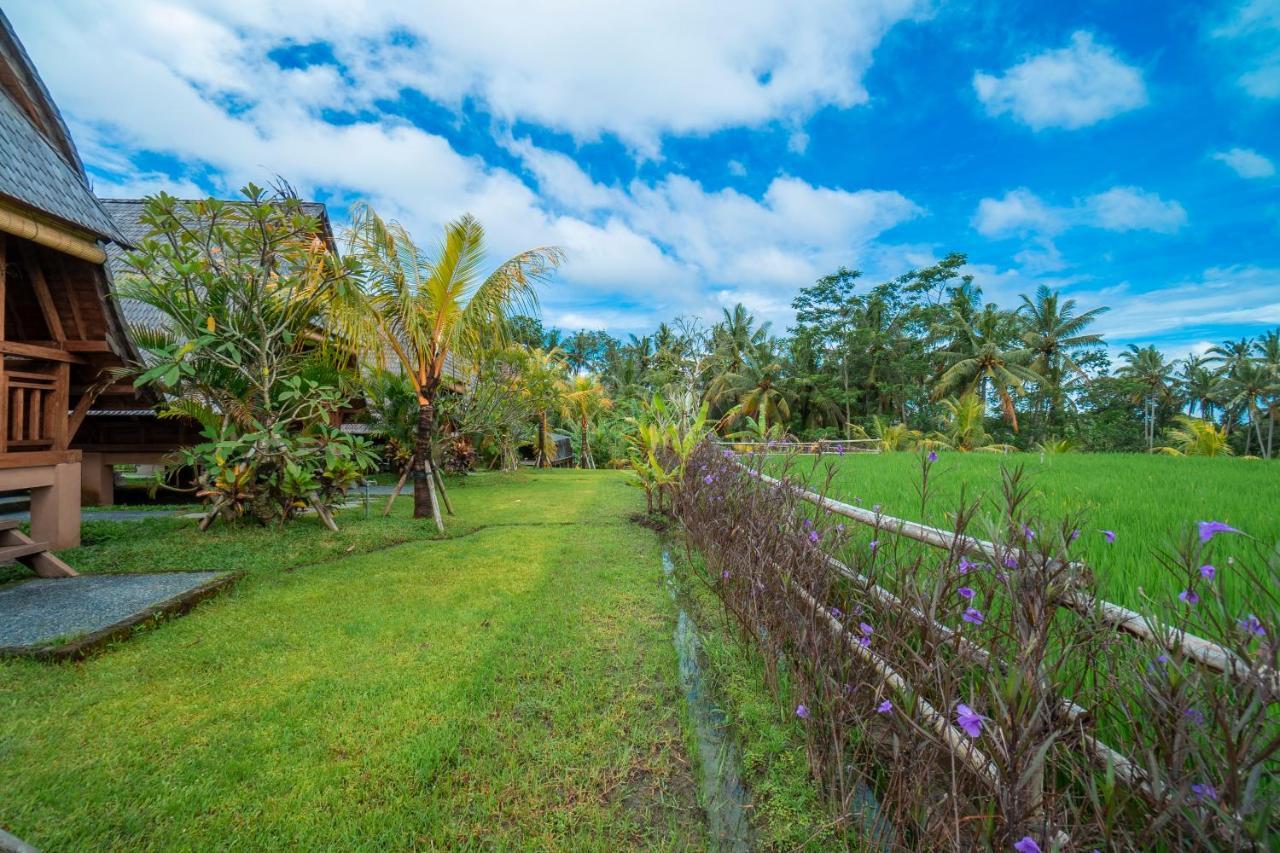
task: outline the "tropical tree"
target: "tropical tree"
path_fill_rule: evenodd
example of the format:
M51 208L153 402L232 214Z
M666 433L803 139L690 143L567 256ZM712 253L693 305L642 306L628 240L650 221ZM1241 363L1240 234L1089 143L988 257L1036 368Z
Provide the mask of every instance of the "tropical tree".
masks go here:
M598 378L591 375L577 374L569 380L562 392L562 412L565 417L578 425L580 432L580 451L579 468L596 468L591 451L589 435L589 424L601 413L611 408L612 404Z
M1159 448L1158 451L1167 455L1188 456L1217 456L1230 455L1232 451L1225 428L1219 427L1210 420L1194 418L1184 415L1178 415L1175 419L1178 426L1169 430L1167 434L1172 445Z
M527 352L523 372L522 391L537 419L536 432L535 467L551 467L555 453L549 425L549 413L560 407L564 383L565 366L562 353L557 347L549 350L535 349Z
M486 276L482 275L486 239L480 222L468 214L448 224L434 254L422 250L400 223L384 221L369 205L357 203L348 235L349 255L363 266L365 290L360 300L344 308L342 315L353 335L364 342L367 350L384 356L389 351L414 386L419 406L414 452L414 518L432 517L441 532L444 528L435 488L443 485L433 461L436 433L435 400L449 379L448 369L465 374L466 360L483 347L504 339L508 320L516 314L533 315L537 306L536 285L545 280L564 258L558 247L542 247L524 251L502 262Z
M707 398L711 404L731 402L732 406L721 420L725 425L741 417L762 415L771 423L785 422L790 418L789 391L782 382L783 364L776 351L777 341L770 339L749 347L742 355L742 361L739 369L723 373L713 379L708 389Z
M1211 419L1217 406L1218 400L1222 392L1221 377L1212 367L1209 359L1201 355L1191 355L1179 362L1179 371L1176 378L1181 386L1183 396L1192 415L1199 413L1200 418Z
M1031 353L1030 367L1038 376L1037 383L1041 388L1045 404L1044 419L1046 423L1055 423L1062 412L1064 399L1064 376L1069 373L1087 381L1087 375L1073 357L1080 351L1103 343L1101 334L1084 332L1088 326L1109 309L1103 306L1077 314L1075 299L1061 300L1060 293L1042 285L1037 289L1034 300L1022 295L1022 339Z
M1017 432L1018 422L1013 396L1023 394L1025 382L1036 381L1036 373L1028 366L1033 354L1031 348L1010 346L1016 341L1016 315L999 309L995 304L990 303L968 323L961 316L953 326L955 337L950 349L941 354L947 365L935 386L935 395L940 396L954 390L962 391L962 396L973 394L982 401L989 387L999 400L1003 416Z
M1242 412L1246 419L1245 423L1246 441L1244 454L1250 454L1251 440L1256 436L1259 450L1265 457L1270 458L1270 446L1264 439L1261 425L1264 402L1280 393L1280 381L1267 364L1252 360L1236 364L1223 382L1223 398L1228 412Z
M347 370L352 352L349 342L328 328L328 305L359 293L354 260L341 258L319 237L321 226L286 185L271 191L249 184L238 201L180 201L163 193L147 200L141 220L150 232L124 260L127 273L117 282L119 296L149 305L162 321L131 329L147 363L132 372L137 386L149 385L163 394L160 416L190 418L202 425L205 441L180 452L177 464L196 468L199 493L211 506L200 526L207 527L216 517L285 521L309 503L327 526L337 528L327 509L374 461L366 442L335 430L331 421L353 394Z

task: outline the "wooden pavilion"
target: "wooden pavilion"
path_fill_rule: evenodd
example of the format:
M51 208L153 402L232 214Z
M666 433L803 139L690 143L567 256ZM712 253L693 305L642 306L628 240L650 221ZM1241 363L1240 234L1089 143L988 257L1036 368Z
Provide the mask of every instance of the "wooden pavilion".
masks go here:
M0 491L31 490L31 532L37 546L59 549L79 544L81 452L72 445L91 407L137 408L140 398L130 384L111 384L109 370L138 360L110 291L105 244L127 242L94 195L66 126L6 17L0 12L0 363ZM59 573L55 561L18 553L31 550L11 523L0 532L0 559L22 559L47 575Z

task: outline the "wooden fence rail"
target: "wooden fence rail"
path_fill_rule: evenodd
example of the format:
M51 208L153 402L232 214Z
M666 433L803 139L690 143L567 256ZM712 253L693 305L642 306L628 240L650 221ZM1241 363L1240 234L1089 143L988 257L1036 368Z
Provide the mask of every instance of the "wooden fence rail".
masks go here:
M1259 675L1271 697L1280 696L1280 673L1267 669L1257 673L1232 651L1204 639L1170 627L1157 626L1152 618L1115 604L1077 593L1069 593L1058 604L1084 614L1095 614L1113 630L1159 643L1169 650L1179 653L1209 669L1241 679ZM885 530L922 543L960 553L981 556L998 564L1003 556L1022 552L1012 548L1002 549L994 543L908 520L892 517L841 502L759 472L738 461L737 464L770 486L791 489L796 496L818 507L880 530Z

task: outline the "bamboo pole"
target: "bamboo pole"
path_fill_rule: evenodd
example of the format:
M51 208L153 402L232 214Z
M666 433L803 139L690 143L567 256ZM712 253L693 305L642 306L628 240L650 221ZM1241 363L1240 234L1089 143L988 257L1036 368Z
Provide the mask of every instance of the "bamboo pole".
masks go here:
M106 252L96 243L71 233L67 230L22 214L0 204L0 230L35 243L95 264L103 264L106 259Z
M1184 655L1209 669L1243 679L1254 673L1252 668L1231 651L1194 635L1171 628L1157 629L1149 618L1135 611L1079 593L1068 593L1059 603L1083 614L1095 614L1114 630L1161 644L1167 649ZM911 521L884 515L840 502L795 485L787 484L760 472L752 472L763 482L773 487L791 489L802 499L863 524L887 531L936 547L978 555L993 561L1000 561L1000 551L994 543ZM1280 674L1266 667L1259 673L1271 695L1280 695ZM738 462L747 471L753 470ZM1020 551L1010 548L1008 552Z
M859 643L834 616L806 591L797 584L792 584L793 588L800 599L825 621L829 631L855 654L871 666L881 678L883 683L901 697L914 700L920 716L939 736L948 749L967 769L988 786L994 789L1000 785L998 770L992 761L984 754L959 730L950 724L946 716L933 707L923 696L913 691L909 683L884 659Z

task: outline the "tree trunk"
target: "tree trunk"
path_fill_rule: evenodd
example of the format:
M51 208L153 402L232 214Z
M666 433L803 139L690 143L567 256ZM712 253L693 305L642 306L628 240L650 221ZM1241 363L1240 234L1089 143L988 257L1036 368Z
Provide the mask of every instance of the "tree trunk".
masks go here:
M545 410L540 413L538 429L538 446L536 454L537 466L535 467L546 468L552 467L552 461L547 457L548 423L547 414Z
M593 468L588 441L588 429L586 417L584 415L580 420L581 437L580 458L580 466L583 468Z
M434 480L432 475L435 422L433 401L420 399L420 404L415 447L414 494L414 518L433 518L439 531L444 533L444 526L436 496Z

